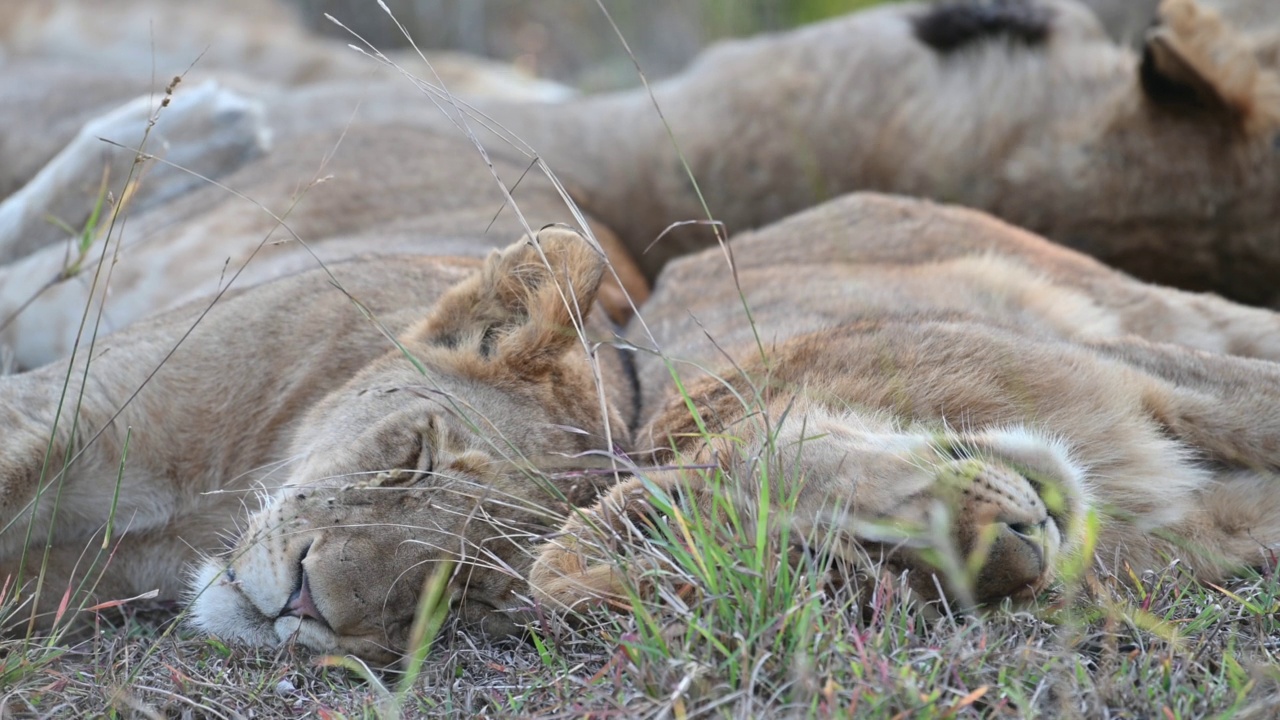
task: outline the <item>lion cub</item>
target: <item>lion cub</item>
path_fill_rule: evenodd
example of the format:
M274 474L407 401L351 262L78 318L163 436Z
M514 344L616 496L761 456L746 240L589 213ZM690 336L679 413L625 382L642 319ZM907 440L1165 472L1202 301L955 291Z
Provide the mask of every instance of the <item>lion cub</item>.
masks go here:
M297 640L315 649L389 660L404 643L422 581L440 559L468 560L451 585L453 607L499 632L512 624L501 612L516 604L531 557L529 537L552 529L570 506L589 503L609 475L566 471L608 465L616 448L627 448L635 393L615 349L598 343L610 337L609 323L591 311L607 265L603 254L574 232L551 227L482 261L452 257L402 257L356 261L289 278L226 298L197 320L201 306L166 314L100 341L91 362L76 361L65 403L61 392L69 368L60 363L0 380L0 572L31 593L39 576L43 589L15 622L34 614L49 625L60 596L88 580L95 599L129 598L157 588L162 599L182 596L186 566L206 554L190 586L195 625L233 640L263 645ZM259 499L263 502L227 554L211 557Z
M835 201L710 251L672 262L626 335L641 351L636 358L643 398L638 447L654 448L662 468L614 487L587 512L573 516L549 544L530 573L535 597L570 608L628 601L627 588L645 588L664 556L636 550L649 537L664 537L661 527L696 526L754 528L762 510L773 533L856 566L877 559L894 572L910 570L909 583L925 599L943 593L964 603L1032 597L1054 580L1063 558L1081 550L1085 513L1099 513L1098 557L1145 570L1178 558L1200 578L1213 582L1241 568L1265 563L1280 543L1280 365L1203 350L1280 358L1280 315L1142 283L976 212L863 194ZM952 552L968 574L938 573L937 552ZM950 539L920 546L941 522Z

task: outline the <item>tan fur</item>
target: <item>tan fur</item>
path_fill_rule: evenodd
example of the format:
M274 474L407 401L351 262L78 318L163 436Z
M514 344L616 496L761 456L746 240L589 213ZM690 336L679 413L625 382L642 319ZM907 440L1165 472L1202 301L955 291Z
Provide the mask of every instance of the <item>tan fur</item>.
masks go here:
M0 155L6 159L0 167L0 199L7 197L31 179L61 149L76 136L85 123L99 116L128 99L146 94L153 85L144 79L117 73L94 73L76 63L48 62L6 63L0 77L0 96L6 99L0 106ZM33 132L31 118L40 118L40 132Z
M235 275L237 288L314 267L331 262L364 253L438 252L449 235L447 253L482 254L513 236L551 222L583 222L544 178L519 182L530 162L515 153L505 153L492 174L458 131L411 133L434 108L398 70L306 34L283 3L224 0L193 4L146 0L60 1L48 3L0 2L5 74L0 129L0 189L6 194L0 210L0 290L0 354L23 368L37 367L69 353L78 340L84 307L111 296L100 330L118 330L138 319L217 292ZM505 65L456 53L392 54L396 62L438 97L452 91L474 97L555 101L574 94L567 89L524 76ZM612 315L623 319L631 308L623 288L640 301L645 285L610 231L595 222L594 237L609 251L622 278L608 277L604 293ZM104 190L106 202L87 254L72 249ZM106 293L97 281L95 259L109 256L118 264ZM499 189L499 181L514 187L517 207L529 198L526 224ZM197 186L204 191L159 208ZM229 188L213 188L210 180L227 181ZM139 146L146 162L134 163Z
M1109 34L1122 43L1140 47L1144 44L1146 34L1156 19L1161 0L1082 0L1096 15ZM1196 0L1199 6L1217 13L1232 26L1251 40L1258 39L1280 29L1280 14L1272 0Z
M83 228L94 208L101 204L109 218L111 203L103 194L126 204L131 213L140 213L237 169L267 150L271 134L266 124L262 104L208 80L194 87L170 88L166 95L139 97L87 123L66 147L17 192L0 201L0 263L7 263L67 237L67 228ZM163 161L136 165L137 152L125 148L142 145Z
M98 259L105 250L120 261L113 267L101 331L116 331L147 315L198 298L208 298L229 285L242 288L365 253L388 254L414 253L480 256L517 235L553 222L577 221L557 188L515 151L492 151L492 170L461 133L429 130L394 122L373 121L279 138L268 154L221 179L225 187L207 185L115 226L108 245L105 222L79 273L68 278L68 244L51 244L0 269L0 345L11 347L20 367L37 367L69 353L78 339L85 305L103 306L102 286L93 284ZM614 268L606 281L605 300L612 315L624 319L631 309L628 295L638 302L645 297L645 283L610 229L585 217ZM514 207L507 201L498 181L513 189Z
M1044 46L1022 47L988 39L946 56L916 40L910 24L926 7L894 4L782 34L723 44L708 51L683 74L655 87L655 97L713 214L733 232L764 224L850 189L874 189L937 198L984 209L1151 281L1222 293L1257 305L1277 302L1274 279L1280 271L1274 197L1280 189L1276 68L1242 51L1246 41L1189 0L1165 0L1165 24L1152 34L1153 68L1165 70L1173 87L1223 101L1187 105L1186 97L1148 94L1137 55L1107 40L1088 11L1070 0L1047 1L1055 14ZM500 141L484 129L495 122L470 122L491 151L514 159L505 178L520 177L536 152L550 163L575 201L618 236L650 278L668 259L710 243L708 227L667 227L706 216L648 92L632 91L558 104L476 102L507 130ZM218 193L206 193L203 204L215 209L198 223L187 218L183 225L220 242L194 244L178 232L171 247L155 235L123 256L113 292L122 306L108 316L113 328L190 297L189 287L213 287L228 258L242 257L267 231L219 218L234 205L236 217L256 213ZM455 108L440 112L401 83L372 84L364 94L326 83L269 97L268 124L280 142L297 143L304 132L329 129L331 143L357 104L372 127L389 122L460 136ZM71 321L85 304L78 280L44 294L31 305L27 331L4 338L33 366L70 348ZM27 284L4 281L2 319L31 299L30 283L46 283L62 270L65 249L57 248L23 271ZM317 147L305 156L308 166L276 179L273 196L307 185L326 150ZM330 167L336 183L398 165L353 159ZM174 263L188 269L169 284L153 269ZM259 192L259 180L235 187ZM297 146L281 146L279 153L301 153Z
M1279 68L1241 50L1248 42L1203 11L1183 16L1186 0L1165 0L1171 20L1154 36L1212 61L1198 82L1230 99L1232 113L1192 106L1148 93L1141 79L1141 56L1109 40L1087 8L1069 0L1036 0L1054 13L1046 43L1028 47L988 38L946 55L916 40L911 24L927 5L893 3L784 33L722 43L704 52L683 74L654 86L655 103L643 90L596 97L547 108L484 105L485 109L547 158L586 209L618 232L651 279L668 260L715 242L706 226L668 227L674 222L707 219L666 130L668 124L712 214L734 233L766 224L847 191L872 190L926 197L983 209L1151 281L1220 293L1257 305L1277 301L1274 279L1280 272L1275 198L1280 191L1280 156L1274 145L1280 124L1273 92Z
M350 258L366 241L438 256L352 264L359 298L432 370L432 386L314 271L225 299L119 419L109 418L191 323L192 308L108 337L80 413L82 431L106 430L58 483L66 490L55 524L50 505L27 511L64 369L54 366L5 380L0 483L0 564L19 565L26 522L56 539L50 588L65 587L109 504L126 427L160 439L130 451L118 517L130 528L101 592L114 598L146 590L163 576L167 596L188 544L208 549L254 482L277 488L226 560L205 562L194 583L201 626L250 643L289 642L386 660L403 646L412 597L438 559L466 559L450 590L465 614L500 631L511 629L530 550L511 541L546 527L547 486L524 482L526 469L581 468L614 449L600 442L629 409L620 369L596 382L569 328L600 282L599 255L550 251L542 267L521 247L493 257L486 271L462 257L494 242L479 229L506 200L462 137L391 122L353 126L321 172L334 135L300 135L227 181L280 215L324 258ZM801 536L846 533L838 549L878 550L895 565L925 571L923 559L866 530L863 511L916 525L946 513L958 551L991 558L967 590L977 599L1028 595L1051 581L1058 558L1074 551L1083 507L1136 512L1137 518L1110 517L1106 550L1145 567L1171 549L1152 529L1197 541L1185 560L1205 578L1218 577L1277 541L1266 489L1274 463L1274 365L1184 349L1277 358L1275 315L1214 299L1150 287L978 214L898 201L855 197L778 224L733 245L770 362L761 359L713 253L673 265L661 293L628 337L728 378L739 395L691 372L688 387L717 427L747 439L741 457L699 445L654 356L639 355L646 445L678 448L677 460L725 462L745 507L759 490L748 471L764 446L758 416L778 425L794 487ZM1268 257L1255 229L1270 227L1271 205L1257 202L1273 181L1260 134L1218 114L1159 106L1136 91L1136 58L1097 39L1097 27L1062 2L1060 24L1042 54L989 45L943 59L906 36L908 7L879 10L789 34L723 47L657 92L715 211L736 226L753 226L860 183L929 190L1071 230L1121 257L1168 228L1187 229L1179 265L1200 273L1219 259L1245 281ZM638 248L671 222L700 212L645 96L602 97L558 108L500 107L561 163L572 194ZM223 258L243 259L277 224L209 188L139 217L125 259L158 237L166 248L119 272L122 326L175 301L173 287L202 296L221 285ZM616 590L616 570L591 548L580 516L534 569L534 592L570 606ZM65 282L21 333L23 341L50 326L65 337L87 294ZM515 193L531 225L566 218L557 189L531 175ZM286 237L243 277L246 285L309 267L314 260ZM5 290L62 268L40 250L4 278ZM625 482L592 511L597 517L630 519L635 481ZM608 475L554 475L567 502L583 502ZM433 477L438 462L465 481L424 498L400 485ZM495 167L509 187L530 161L520 152L496 151ZM873 102L866 73L877 68L896 77L893 101ZM682 501L707 509L697 473L654 475L662 485L693 482ZM953 114L977 89L1008 91L963 119ZM524 227L504 211L492 232L507 239ZM740 405L753 386L767 388L751 421ZM1169 503L1151 502L1152 477L1169 491ZM687 323L690 309L720 345ZM160 274L174 283L154 290L143 280ZM667 252L706 242L688 235ZM301 194L304 177L330 178ZM58 451L84 441L60 434ZM1229 242L1252 249L1246 262Z
M1211 294L1193 293L1141 283L1096 261L976 211L865 193L849 196L757 231L737 236L730 247L738 280L751 294L753 316L776 319L783 336L816 331L851 317L914 311L979 313L1024 328L1076 339L1100 340L1131 335L1221 354L1280 361L1280 329L1275 312L1235 304ZM737 295L733 278L720 271L725 254L709 251L671 262L630 332L633 342L662 347L673 357L719 361L719 347L741 347L753 343L757 330L744 322L740 306L725 300ZM665 364L643 353L637 360L645 419L666 401L668 373ZM796 312L797 290L809 293L802 312ZM705 337L701 328L715 327L716 343ZM767 326L760 337L768 344L776 339ZM680 368L684 377L700 372L695 366ZM946 283L929 279L942 272Z
M539 558L529 576L537 597L573 608L623 600L654 561L627 549L670 512L656 509L666 502L724 528L728 519L711 498L726 495L750 528L759 511L761 474L768 472L770 528L857 565L869 556L896 570L913 570L911 586L926 599L945 593L966 602L1030 597L1054 579L1061 560L1080 549L1083 512L1096 509L1103 522L1098 558L1142 571L1178 558L1202 580L1217 581L1244 566L1263 563L1280 544L1280 503L1274 490L1280 463L1280 364L1219 354L1238 350L1280 360L1280 315L1144 284L974 212L891 198L852 195L730 243L737 285L720 250L673 262L627 333L631 342L663 353L640 352L636 360L644 396L640 445L655 448L663 466L705 468L644 473L672 498L657 503L638 479L621 483L585 514L572 517ZM980 563L975 577L930 576L937 567L904 540L940 521L951 528L949 550ZM674 367L711 438L709 444L669 378ZM752 314L753 331L735 289L740 285ZM706 467L721 467L725 479L714 480Z
M596 492L596 477L556 470L606 465L612 446L628 447L632 387L614 349L594 345L608 336L607 324L586 318L605 270L605 258L575 233L554 228L478 262L469 258L400 258L359 261L293 277L223 300L180 342L203 308L183 309L103 340L95 350L81 398L77 381L55 436L49 480L37 498L37 483L66 368L59 365L0 379L4 431L0 436L0 577L12 577L21 567L31 583L41 568L45 537L53 543L36 612L46 625L67 584L105 572L92 597L125 598L159 587L162 597L177 597L186 565L199 552L210 552L263 491L269 499L230 561L247 583L282 577L280 604L295 587L299 541L312 540L308 563L313 591L334 632L350 634L363 623L391 633L405 630L425 566L392 570L404 557L430 555L449 537L458 556L493 564L458 575L455 597L492 610L510 606L529 557L519 534L549 528L548 511L588 501ZM250 615L275 588L255 585L240 592L219 581L195 602L200 623L232 638L250 639ZM371 605L354 615L323 593L327 583L343 581L327 565L346 559L356 568ZM307 533L285 532L275 519L291 520L304 510L358 524L349 543L340 524L330 557L320 519L311 515ZM103 541L126 437L128 442L110 557L81 554ZM386 555L388 532L419 544ZM370 613L394 589L409 599ZM284 549L294 565L266 565ZM358 643L342 649L372 656L372 646ZM370 482L382 471L394 471L395 481ZM269 629L280 608L257 621ZM391 635L382 644L403 645L403 635ZM71 375L79 379L87 363L81 358ZM331 646L348 640L329 632Z
M1188 0L1165 0L1165 24L1151 35L1151 67L1166 85L1152 93L1135 54L1106 40L1087 10L1067 0L1039 0L1051 4L1053 23L1044 46L1023 47L988 39L945 55L914 38L911 22L925 7L894 4L779 35L729 43L710 50L682 75L655 87L655 96L715 217L733 231L764 224L849 189L872 188L953 201L985 209L1145 278L1193 289L1211 289L1248 302L1271 304L1280 263L1275 196L1280 190L1276 69L1242 50L1240 37ZM457 108L445 103L441 112L400 84L322 84L277 95L264 104L282 155L298 167L258 163L227 183L280 214L317 173L334 179L309 191L289 219L311 227L297 233L306 242L352 240L328 257L347 257L360 240L353 221L450 226L429 207L450 181L416 184L425 147L457 146L433 156L431 166L489 183L460 129ZM509 159L500 175L511 186L537 155L548 160L570 196L598 221L591 226L606 245L612 231L651 278L664 261L710 242L709 228L670 225L706 216L648 93L635 91L558 104L475 103L497 120L469 123L491 152ZM194 201L130 220L105 325L117 329L147 314L208 292L266 236L274 220L212 188ZM27 307L0 339L14 348L23 366L34 366L68 352L88 294L86 276L59 283L29 303L35 290L58 277L65 267L66 247L54 247L28 258L1 280L0 322ZM398 124L399 148L383 142L378 154L338 149L338 159L317 171L357 104L363 109L351 136ZM362 190L373 175L418 191L387 203ZM478 234L503 200L494 183L482 196L493 210L474 210L465 231ZM260 257L238 283L281 275ZM550 188L535 168L519 186L538 184ZM304 252L294 252L290 272L311 261ZM328 200L338 184L354 202ZM502 141L482 128L509 129ZM350 212L367 204L383 214ZM327 128L328 138L302 137Z
M602 257L571 232L543 231L540 254L521 244L490 256L483 266L466 257L372 260L335 266L335 275L427 371L425 375L317 271L224 298L118 418L110 417L190 324L192 309L145 322L100 341L80 415L81 441L68 442L69 423L60 423L54 467L67 447L87 448L64 476L49 576L40 609L86 566L81 549L99 545L126 431L133 428L115 537L128 526L98 593L125 598L160 585L168 597L189 545L209 552L258 486L268 492L228 554L204 561L191 580L195 623L226 638L265 646L288 642L387 662L403 649L417 594L441 560L462 560L449 581L449 597L459 613L496 633L514 632L527 616L523 580L531 565L534 595L572 607L614 596L626 574L595 547L589 524L639 532L653 502L633 479L621 483L584 515L575 513L534 565L532 540L613 480L611 454L642 421L639 448L676 448L659 463L723 463L733 479L726 496L750 511L760 462L774 462L774 497L795 497L789 513L771 513L810 545L858 562L868 555L912 572L913 587L932 596L931 564L899 541L902 530L943 521L959 554L987 559L970 583L943 581L944 591L979 601L1027 597L1053 580L1059 559L1076 551L1084 508L1104 512L1104 557L1150 568L1172 552L1207 580L1220 577L1280 540L1279 512L1267 494L1280 434L1270 411L1280 399L1280 370L1270 362L1229 357L1229 351L1279 358L1280 315L1146 284L976 212L878 196L851 196L734 241L730 248L768 360L759 355L719 249L673 263L627 338L632 345L663 348L722 444L704 447L657 354L635 354L644 396L638 420L620 359L597 328L584 346L573 326L603 277ZM0 380L5 402L0 562L8 573L18 562L49 425L66 368L55 366ZM650 473L688 512L712 510L697 472ZM52 493L46 491L34 520L34 538L49 532ZM772 421L776 456L765 451L762 417ZM584 352L600 356L599 380ZM1159 534L1195 541L1186 549Z
M112 197L125 195L127 182L134 185L128 213L136 216L157 203L223 177L272 147L272 141L329 131L336 145L342 131L351 125L424 125L424 116L435 113L413 84L387 67L355 79L335 79L291 88L229 72L208 72L198 69L183 75L180 82L168 76L157 82L96 69L83 70L64 60L54 63L23 63L0 77L0 93L11 98L0 110L0 146L6 160L0 172L0 261L7 262L66 237L65 226L78 230L91 213L106 174L106 186ZM444 88L470 97L522 98L519 92L486 78L486 59L430 55L431 69L416 70L434 95L444 96ZM155 159L140 163L130 177L138 148ZM31 117L49 118L49 125L32 127ZM58 184L46 181L51 168L57 168ZM6 215L22 215L22 222L9 222ZM66 107L67 98L82 99L73 107ZM296 184L307 178L280 178Z
M1265 135L1280 126L1280 73L1263 71L1253 53L1253 48L1224 24L1215 12L1201 8L1191 0L1165 0L1160 7L1159 16L1160 24L1149 34L1147 46L1154 63L1162 74L1203 92L1238 117L1242 129L1247 136Z

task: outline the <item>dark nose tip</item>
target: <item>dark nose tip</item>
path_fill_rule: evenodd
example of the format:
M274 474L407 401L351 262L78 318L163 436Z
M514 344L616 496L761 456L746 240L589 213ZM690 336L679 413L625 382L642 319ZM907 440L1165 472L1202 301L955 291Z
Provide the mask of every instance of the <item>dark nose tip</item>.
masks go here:
M1002 598L1025 594L1039 586L1046 571L1045 546L1047 539L1047 521L1036 524L1024 523L995 523L995 536L977 578L975 589L976 599L981 602L997 601Z
M323 616L315 604L310 589L309 579L304 568L300 574L300 581L281 612L280 617L295 617L315 620L327 624Z

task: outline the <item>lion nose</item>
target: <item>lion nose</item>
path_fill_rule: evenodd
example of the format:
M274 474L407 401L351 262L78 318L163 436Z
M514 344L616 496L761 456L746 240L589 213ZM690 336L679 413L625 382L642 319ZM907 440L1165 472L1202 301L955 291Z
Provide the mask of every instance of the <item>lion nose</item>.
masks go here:
M311 592L309 578L304 568L301 572L300 582L289 598L279 617L294 617L315 620L328 625L324 617L315 604Z
M996 601L1005 597L1014 597L1031 593L1040 585L1046 571L1047 519L1035 523L1021 522L1008 523L994 522L994 539L988 550L974 587L976 600L980 602Z

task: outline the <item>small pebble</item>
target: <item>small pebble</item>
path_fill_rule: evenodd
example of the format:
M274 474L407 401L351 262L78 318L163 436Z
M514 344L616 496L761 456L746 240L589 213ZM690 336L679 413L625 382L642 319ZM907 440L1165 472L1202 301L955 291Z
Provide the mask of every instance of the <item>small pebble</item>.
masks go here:
M283 679L275 686L275 693L279 696L287 696L296 692L296 687L287 679Z

